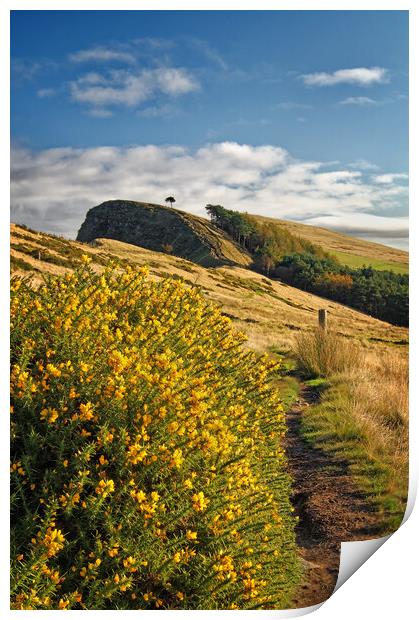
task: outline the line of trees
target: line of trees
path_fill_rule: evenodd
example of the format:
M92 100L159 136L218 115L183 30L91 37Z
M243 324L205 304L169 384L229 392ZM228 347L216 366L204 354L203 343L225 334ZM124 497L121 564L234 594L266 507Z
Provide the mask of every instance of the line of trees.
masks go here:
M256 218L248 214L226 209L220 205L207 204L206 209L212 222L224 231L253 255L257 264L265 273L269 273L273 267L284 255L295 252L309 252L316 256L326 257L327 253L317 246L291 233L284 228Z
M274 275L287 282L297 287L345 304L360 310L382 320L401 326L407 326L409 321L409 278L407 274L400 274L390 271L379 271L367 266L357 270L343 265L332 259L320 259L310 254L301 254L295 253L284 257L275 267Z
M321 248L291 233L279 225L264 221L247 214L227 209L219 205L207 204L206 209L212 222L230 236L253 256L255 269L264 273L268 276L276 277L297 287L353 307L378 318L399 325L408 326L408 276L395 273L391 271L379 271L369 267L354 269L344 265Z

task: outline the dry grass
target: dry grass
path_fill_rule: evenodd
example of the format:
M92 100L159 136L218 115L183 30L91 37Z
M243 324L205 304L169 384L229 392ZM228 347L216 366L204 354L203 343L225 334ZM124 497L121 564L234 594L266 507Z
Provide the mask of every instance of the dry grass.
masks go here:
M361 347L352 341L349 341L336 334L335 332L318 327L311 332L307 332L296 335L295 339L294 352L299 366L304 373L312 377L314 376L325 377L338 373L348 372L360 364L362 357Z
M348 378L351 388L351 409L354 416L368 426L375 441L379 440L389 454L393 452L397 461L407 462L408 446L408 360L398 352L392 352L370 353L364 357L363 362L359 367L353 369Z
M389 445L395 448L400 445L405 450L407 443L408 407L408 360L406 354L396 350L363 350L359 345L340 336L333 331L316 328L312 332L297 334L294 341L294 352L299 368L308 376L330 378L336 376L347 383L349 387L351 413L361 422L374 427L374 434L389 439Z
M362 430L362 441L368 460L379 463L386 476L384 496L401 498L401 513L403 512L408 478L408 359L396 351L391 353L387 352L379 352L369 353L360 367L353 370L348 379L350 389L349 408L348 414Z
M295 340L294 351L298 366L311 375L326 377L327 382L318 405L311 409L310 414L304 422L306 437L321 444L324 449L338 454L351 464L352 471L363 490L372 497L385 516L388 531L394 531L403 516L406 498L408 475L408 361L406 352L394 349L388 350L377 348L368 351L332 332L325 334L316 329L313 333L298 335Z

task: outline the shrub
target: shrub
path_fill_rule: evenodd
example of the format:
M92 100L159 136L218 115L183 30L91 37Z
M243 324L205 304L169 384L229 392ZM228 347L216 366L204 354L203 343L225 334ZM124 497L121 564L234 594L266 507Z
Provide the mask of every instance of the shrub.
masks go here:
M197 609L280 608L288 605L299 573L282 439L286 427L278 393L268 379L278 371L275 364L242 349L243 336L232 331L229 320L202 298L198 291L172 279L150 282L143 267L135 272L129 266L118 272L110 266L99 276L86 264L70 275L49 278L36 290L19 277L12 280L11 315L12 408L11 437L11 557L12 609Z
M167 254L171 254L173 251L173 245L172 245L168 243L162 243L162 250Z
M358 346L341 337L331 330L324 330L320 327L311 332L302 332L296 335L294 343L294 352L299 366L303 372L310 376L319 376L326 377L336 373L349 371L357 366L360 362L362 358L361 352Z

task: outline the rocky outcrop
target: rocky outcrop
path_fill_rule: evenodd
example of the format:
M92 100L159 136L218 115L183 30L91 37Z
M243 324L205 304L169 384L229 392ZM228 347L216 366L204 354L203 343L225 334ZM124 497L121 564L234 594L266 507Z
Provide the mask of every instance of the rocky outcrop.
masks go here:
M98 238L114 239L155 251L169 251L175 255L205 266L230 265L236 264L246 266L252 262L250 256L222 232L205 219L174 209L155 204L122 200L112 200L103 203L89 210L77 236L77 241L90 242Z

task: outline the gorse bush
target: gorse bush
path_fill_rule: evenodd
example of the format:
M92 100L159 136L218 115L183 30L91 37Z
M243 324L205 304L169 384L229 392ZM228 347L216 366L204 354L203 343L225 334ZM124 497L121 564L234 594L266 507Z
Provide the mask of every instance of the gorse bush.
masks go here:
M12 408L11 419L12 609L195 609L280 608L288 605L299 574L282 440L285 428L281 402L269 379L278 371L275 364L242 349L243 336L234 332L219 310L204 300L199 291L174 280L148 281L145 269L116 271L110 266L99 276L86 264L70 275L48 279L36 291L27 280L12 280L11 314Z

